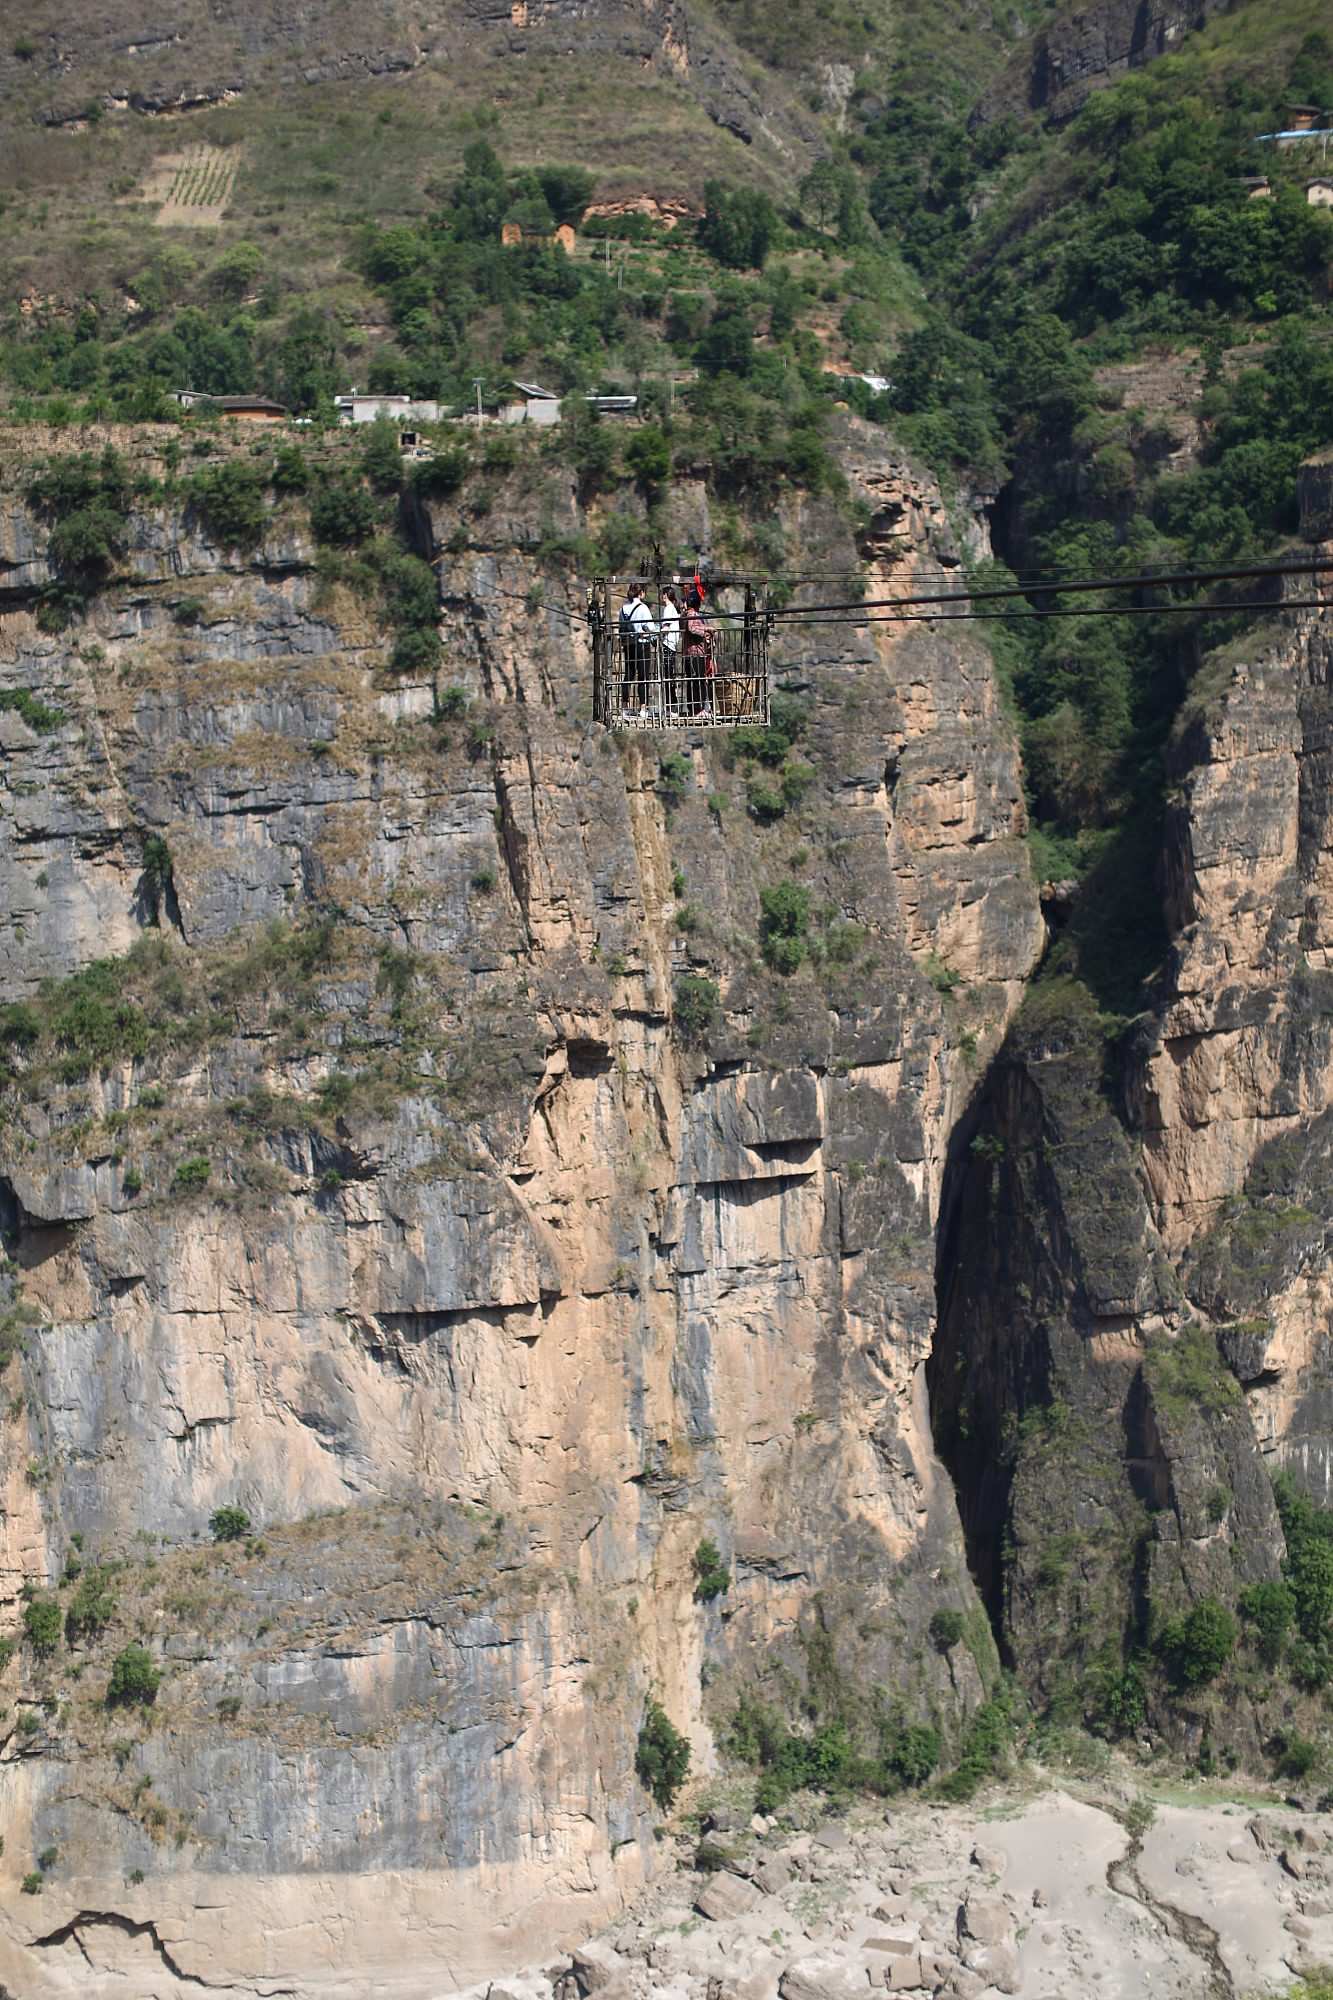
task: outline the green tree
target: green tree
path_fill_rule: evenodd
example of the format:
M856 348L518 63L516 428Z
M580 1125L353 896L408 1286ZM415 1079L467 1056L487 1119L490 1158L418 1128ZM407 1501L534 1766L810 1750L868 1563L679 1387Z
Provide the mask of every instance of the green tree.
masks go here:
M929 1633L932 1642L940 1651L947 1652L959 1643L964 1634L966 1621L962 1613L955 1609L940 1609L933 1614L930 1622Z
M662 1811L669 1812L688 1772L691 1754L688 1739L674 1727L659 1702L650 1697L639 1734L635 1762L636 1774Z
M107 1690L106 1701L109 1706L138 1704L149 1705L154 1701L162 1679L162 1673L145 1647L136 1643L125 1647L113 1660Z
M187 486L190 499L211 538L222 547L246 550L254 548L263 537L267 516L263 476L258 469L238 459L229 459L215 466L204 468L194 475Z
M558 225L569 224L576 227L581 221L593 193L594 176L582 166L563 166L554 164L536 169L536 176L554 222Z
M287 323L275 355L278 389L282 400L297 413L307 413L329 407L338 387L337 344L329 314L314 307L299 307Z
M705 214L697 226L698 239L703 247L721 264L732 269L760 268L764 264L777 229L777 214L769 197L758 190L729 188L718 180L708 180L704 188Z
M255 244L243 240L232 245L212 268L208 278L209 288L220 298L236 300L251 290L263 267L263 253Z
M231 1504L216 1509L210 1517L209 1527L215 1543L224 1543L243 1539L251 1533L251 1517L242 1509Z
M114 1616L117 1602L111 1572L99 1565L90 1568L82 1575L65 1615L65 1632L68 1642L72 1644L94 1637L106 1627Z
M631 437L625 449L625 464L628 471L639 483L648 488L659 486L669 478L671 467L671 454L667 437L659 425L649 423L642 426Z
M702 1041L716 1021L720 1008L720 994L715 982L699 975L685 974L677 981L674 994L673 1021L678 1033L685 1042Z
M397 493L403 482L403 461L397 425L388 417L379 417L367 428L361 456L362 468L372 487L380 493Z
M376 519L376 508L372 497L360 483L344 476L328 478L315 493L310 502L311 526L318 542L334 545L347 545L363 540L373 529Z
M694 1594L696 1601L707 1603L726 1593L730 1587L730 1572L719 1551L716 1542L711 1538L706 1538L699 1543L692 1559L692 1567L695 1579Z
M52 1597L35 1597L25 1605L23 1615L24 1633L34 1653L41 1657L50 1657L59 1647L62 1622L59 1603Z
M1239 1606L1242 1616L1254 1629L1257 1648L1265 1666L1276 1666L1280 1660L1295 1616L1295 1597L1290 1585L1284 1582L1268 1581L1250 1586L1241 1593Z
M807 887L790 879L761 890L760 942L763 958L775 970L787 975L796 972L806 955L811 899L811 892Z
M1237 1627L1234 1615L1217 1599L1211 1596L1200 1599L1185 1616L1172 1619L1164 1626L1158 1640L1158 1648L1178 1688L1190 1690L1206 1685L1218 1676L1232 1656L1237 1641Z

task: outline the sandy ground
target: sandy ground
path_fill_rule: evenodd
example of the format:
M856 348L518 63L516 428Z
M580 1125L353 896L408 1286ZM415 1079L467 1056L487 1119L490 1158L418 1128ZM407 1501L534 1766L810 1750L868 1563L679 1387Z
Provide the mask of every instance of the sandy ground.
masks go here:
M1327 1820L1283 1808L1220 1800L1156 1805L1147 1828L1114 1807L1055 1788L975 1813L913 1805L855 1813L802 1834L722 1830L714 1837L731 1847L731 1869L703 1876L685 1868L664 1878L600 1938L519 1976L469 1990L469 2000L570 1999L593 1992L613 2000L846 2000L879 1990L984 2000L1015 1992L1036 2000L1222 2000L1287 1991L1300 1971L1333 1961L1333 1848Z

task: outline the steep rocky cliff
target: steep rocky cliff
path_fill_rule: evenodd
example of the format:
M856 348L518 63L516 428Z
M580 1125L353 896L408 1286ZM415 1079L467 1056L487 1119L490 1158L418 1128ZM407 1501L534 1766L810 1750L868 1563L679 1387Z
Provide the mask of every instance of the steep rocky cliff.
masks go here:
M293 8L275 8L264 0L222 10L179 8L166 19L160 11L71 9L39 4L31 13L20 50L0 50L0 92L10 92L46 126L85 122L90 104L142 114L174 114L232 100L248 92L406 76L426 65L492 75L504 86L534 70L539 78L576 55L580 65L652 69L687 84L712 120L749 144L760 131L772 138L792 130L793 106L768 102L725 35L710 18L695 18L681 0L653 0L638 6L619 0L525 0L408 7L384 0L369 8L342 0L319 0ZM794 123L814 135L797 110Z
M1093 91L1177 48L1186 36L1229 8L1230 0L1100 0L1098 4L1064 12L1017 53L1005 71L980 102L972 117L979 126L999 117L1038 110L1055 123L1072 117Z
M134 1990L429 1992L537 1954L610 1913L652 1865L654 1811L632 1768L646 1696L655 1691L708 1772L715 1723L741 1683L799 1693L811 1663L953 1733L981 1697L986 1645L937 1652L926 1636L935 1609L975 1609L952 1488L932 1450L923 1368L933 1338L936 1226L952 1135L1037 958L1041 927L1025 856L1016 752L985 646L961 623L790 634L778 665L813 778L802 802L768 825L747 814L744 774L707 734L623 741L594 727L579 598L540 552L589 525L560 463L540 456L408 522L439 574L444 661L433 678L389 673L390 642L363 598L317 559L301 501L276 502L262 547L246 558L211 542L146 429L123 441L146 477L118 564L65 630L41 630L49 525L24 498L30 449L16 439L0 531L0 907L7 1084L0 1135L0 1224L6 1253L3 1570L11 1631L25 1599L57 1602L66 1632L46 1654L24 1644L4 1670L1 1981L24 1993L78 1991L122 1973ZM831 500L788 499L781 514L796 569L866 567L871 585L960 557L940 494L871 430L848 424L840 444L863 541ZM788 879L810 891L808 962L785 978L760 953L759 890ZM107 1702L111 1658L140 1639L166 1671L152 1706ZM706 547L715 534L703 490L680 488L671 532ZM693 1560L707 1538L731 1575L727 1592L700 1603ZM685 974L717 986L717 1014L679 1012ZM214 1547L207 1524L219 1507L248 1515L249 1536ZM18 1884L53 1849L38 1896Z
M1321 1505L1329 1500L1328 1107L1333 1055L1326 930L1330 644L1323 612L1271 621L1205 662L1175 729L1162 882L1171 943L1145 1012L1128 1024L1107 1019L1077 979L1053 978L1035 987L989 1076L972 1140L946 1198L952 1219L942 1263L941 1329L929 1364L938 1435L957 1477L973 1558L1008 1655L1040 1701L1113 1730L1145 1720L1191 1750L1261 1761L1263 1749L1318 1713L1319 1659L1297 1654L1285 1670L1253 1626L1221 1678L1192 1677L1172 1624L1201 1604L1245 1611L1247 1586L1276 1583L1284 1547L1269 1480L1280 1469ZM1297 1582L1296 1603L1312 1644L1319 1621Z

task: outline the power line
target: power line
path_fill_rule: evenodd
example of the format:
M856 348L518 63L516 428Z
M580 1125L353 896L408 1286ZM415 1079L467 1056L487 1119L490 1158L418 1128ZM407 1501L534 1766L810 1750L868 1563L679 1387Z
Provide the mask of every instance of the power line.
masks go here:
M784 622L796 621L809 612L857 612L886 607L996 601L1040 595L1085 593L1138 588L1175 586L1293 575L1311 575L1318 571L1333 569L1333 558L1315 557L1292 564L1252 565L1170 572L1140 572L1130 576L1055 580L940 593L907 593L888 598L863 598L805 606L774 608L770 615Z
M1077 610L1045 609L946 612L939 617L918 610L896 611L878 610L868 617L837 616L788 621L782 630L818 629L886 623L993 622L999 620L1182 615L1229 614L1252 611L1282 611L1310 608L1329 609L1333 599L1322 597L1115 607L1088 607Z

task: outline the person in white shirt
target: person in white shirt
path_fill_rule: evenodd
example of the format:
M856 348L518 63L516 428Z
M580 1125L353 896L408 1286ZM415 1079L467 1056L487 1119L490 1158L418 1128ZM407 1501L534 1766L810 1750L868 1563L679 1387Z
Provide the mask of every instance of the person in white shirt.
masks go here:
M678 674L681 616L680 596L673 586L665 584L658 618L662 641L662 662L665 706L668 716L672 716L679 706L680 694Z
M657 624L643 594L643 583L636 579L630 585L619 615L619 628L623 665L623 706L627 709L635 706L646 712L654 665L653 642L658 634Z

